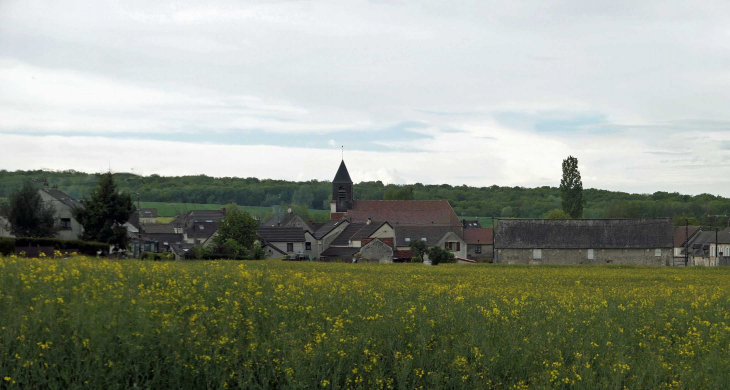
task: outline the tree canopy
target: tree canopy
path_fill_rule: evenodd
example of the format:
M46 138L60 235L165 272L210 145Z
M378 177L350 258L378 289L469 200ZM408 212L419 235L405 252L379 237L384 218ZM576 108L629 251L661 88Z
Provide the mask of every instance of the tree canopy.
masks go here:
M88 197L84 197L82 201L83 207L76 208L73 212L75 219L85 228L81 238L85 240L106 243L118 250L127 248L129 240L126 227L123 226L129 219L135 209L132 203L131 196L127 193L118 192L112 173L105 173L100 176L96 186Z
M30 181L25 181L22 186L11 191L8 201L0 204L0 215L7 219L12 234L18 237L54 237L59 230L59 227L55 217L55 210L52 204L43 202L42 198L37 189Z
M584 202L583 197L583 188L581 176L578 167L578 159L572 156L570 156L562 162L562 168L563 172L560 185L560 189L562 202L562 210L573 218L581 218L583 215Z

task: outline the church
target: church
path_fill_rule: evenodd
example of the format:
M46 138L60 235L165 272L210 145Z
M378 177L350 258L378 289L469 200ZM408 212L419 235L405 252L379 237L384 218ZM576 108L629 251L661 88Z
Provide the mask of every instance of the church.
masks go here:
M447 200L358 200L354 191L354 184L343 159L332 182L332 200L330 204L331 217L329 222L318 228L313 234L318 250L318 258L327 261L348 261L352 260L378 262L409 261L413 255L409 250L410 241L423 240L430 246L438 245L452 251L456 257L467 261L469 244L465 241L465 223L460 220ZM491 246L491 242L484 242L477 245ZM475 235L467 233L468 238ZM477 252L482 253L481 247Z

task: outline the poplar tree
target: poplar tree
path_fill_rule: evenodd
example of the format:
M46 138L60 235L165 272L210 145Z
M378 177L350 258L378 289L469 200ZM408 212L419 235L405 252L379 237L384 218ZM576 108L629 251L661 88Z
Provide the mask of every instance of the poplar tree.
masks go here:
M581 176L578 167L578 159L572 156L570 156L562 162L562 169L563 173L561 181L560 188L562 203L562 210L573 218L581 218L583 214L584 201L582 196L583 188Z

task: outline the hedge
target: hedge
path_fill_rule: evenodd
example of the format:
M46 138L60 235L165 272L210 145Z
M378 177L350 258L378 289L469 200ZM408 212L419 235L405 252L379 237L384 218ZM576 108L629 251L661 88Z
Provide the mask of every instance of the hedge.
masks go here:
M10 253L14 253L16 247L55 247L53 248L60 251L75 250L80 254L91 255L96 255L98 251L108 252L109 248L108 244L97 242L93 242L78 240L64 240L52 238L12 238L6 240L13 240L13 249Z
M0 238L0 255L4 255L7 256L13 254L15 251L15 239L13 238Z

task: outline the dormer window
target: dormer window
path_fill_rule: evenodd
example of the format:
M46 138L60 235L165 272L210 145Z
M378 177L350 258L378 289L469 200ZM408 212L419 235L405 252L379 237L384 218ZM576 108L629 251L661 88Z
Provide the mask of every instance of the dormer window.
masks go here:
M406 237L405 240L405 242L410 242L410 238L408 237Z
M200 225L199 228L201 230L205 230L205 226L204 225Z

